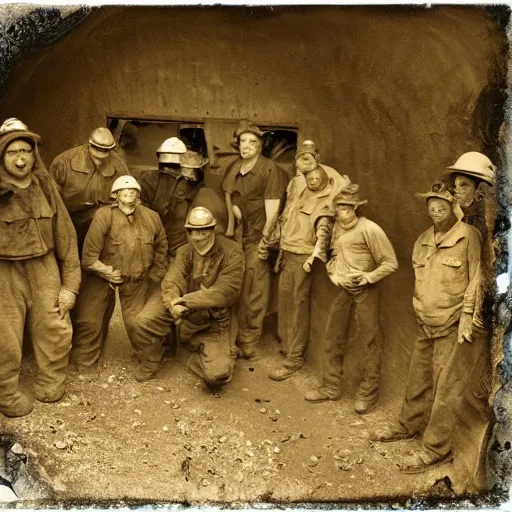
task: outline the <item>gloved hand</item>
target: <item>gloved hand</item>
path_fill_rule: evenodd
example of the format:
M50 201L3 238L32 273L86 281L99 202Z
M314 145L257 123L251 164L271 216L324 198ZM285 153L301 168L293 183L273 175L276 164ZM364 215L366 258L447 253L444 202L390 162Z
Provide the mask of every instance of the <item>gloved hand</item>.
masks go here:
M458 338L457 340L459 344L462 344L467 341L467 342L472 343L473 318L472 314L462 312L459 322L458 334Z
M311 271L312 266L314 262L315 256L313 253L305 262L303 265L303 268L305 272L310 273Z
M268 258L268 247L264 237L262 237L258 245L258 251L257 255L259 259L263 260L267 260Z
M123 279L119 270L114 270L112 266L103 264L101 261L97 260L95 263L88 267L88 269L96 273L100 277L104 279L110 283L114 285L118 285L123 283Z
M190 309L184 304L184 300L181 296L172 300L170 310L171 315L176 325L178 325L181 323L182 315Z
M61 319L63 318L68 311L72 309L75 304L76 300L76 294L68 289L61 288L58 299L58 307Z

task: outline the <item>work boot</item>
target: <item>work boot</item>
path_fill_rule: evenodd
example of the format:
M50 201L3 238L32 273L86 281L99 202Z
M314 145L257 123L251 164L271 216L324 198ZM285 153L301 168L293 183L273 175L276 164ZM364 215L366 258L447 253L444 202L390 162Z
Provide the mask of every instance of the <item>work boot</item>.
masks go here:
M24 416L28 414L33 410L34 404L33 399L26 394L22 392L18 392L17 396L7 405L0 406L0 413L1 413L8 417L20 417Z
M272 370L269 374L269 378L275 381L283 381L289 378L301 368L292 369L284 367L283 367Z
M38 384L34 384L33 389L34 395L37 400L44 403L51 403L59 401L65 395L66 391L66 386L67 385L63 384L53 389L45 389L42 385Z
M340 396L339 391L330 389L326 386L322 386L322 387L308 391L304 397L305 400L314 403L319 403L331 400L339 400Z
M134 374L134 378L139 382L144 382L149 381L155 379L158 373L159 368L158 366L154 367L149 367L143 364L139 364Z
M238 347L237 356L238 358L242 358L252 362L257 361L262 358L261 357L261 356L257 350L257 349L251 346L246 346L242 347Z
M367 400L361 399L357 399L354 406L355 412L362 415L367 414L371 412L376 408L377 404L377 400L375 399Z
M388 426L374 431L370 433L369 437L371 441L388 442L394 442L398 441L412 438L416 437L417 433L409 433L404 427L399 424L392 426Z

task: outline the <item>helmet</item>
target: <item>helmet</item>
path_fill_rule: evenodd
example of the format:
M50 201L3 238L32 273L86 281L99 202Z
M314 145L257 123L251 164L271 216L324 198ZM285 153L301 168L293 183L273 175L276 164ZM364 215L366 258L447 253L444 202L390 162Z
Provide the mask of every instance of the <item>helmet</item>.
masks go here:
M488 157L478 152L469 152L463 154L453 165L447 168L445 174L449 175L456 174L462 174L484 181L490 185L494 185L495 181L495 167L489 159Z
M213 227L216 225L216 221L213 215L207 208L203 207L194 207L188 213L185 225L185 229L204 229Z
M296 161L301 155L308 153L310 154L318 161L319 157L319 153L314 142L311 140L306 140L302 142L302 144L298 147L297 148L295 158Z
M29 131L28 126L17 118L9 118L3 122L3 123L0 127L0 135L10 132L15 131Z
M16 118L9 118L4 121L0 127L0 154L2 156L7 146L12 142L19 139L23 139L29 141L34 148L42 141L39 135L30 131L26 124Z
M125 175L117 178L114 182L112 186L111 193L114 194L114 193L124 189L137 189L140 193L141 189L139 184L135 178L129 175Z
M112 134L106 127L101 127L94 130L91 134L89 140L90 145L97 149L104 150L111 150L116 147L116 143L114 138Z
M171 163L180 164L180 154L186 153L186 146L178 137L172 137L165 140L162 144L157 150L156 153L161 163Z

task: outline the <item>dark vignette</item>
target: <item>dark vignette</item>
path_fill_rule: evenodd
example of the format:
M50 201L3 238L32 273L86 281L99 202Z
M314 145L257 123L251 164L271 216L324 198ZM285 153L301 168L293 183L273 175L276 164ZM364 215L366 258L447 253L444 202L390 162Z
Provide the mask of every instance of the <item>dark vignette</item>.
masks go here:
M372 503L350 502L336 502L294 503L293 508L327 510L335 508L354 509L403 509L419 510L433 508L449 509L494 508L508 500L512 471L511 443L512 431L512 285L504 294L496 294L493 315L493 344L502 343L504 358L495 369L501 386L494 396L494 412L496 421L488 447L488 478L490 490L477 496L453 496L449 482L441 482L438 490L433 489L431 496L389 501L385 496L376 496ZM488 86L482 93L475 107L472 126L486 153L498 166L496 196L498 210L494 232L494 238L501 248L496 264L496 276L505 273L510 273L509 253L511 218L510 166L512 162L512 100L506 78L510 56L510 48L504 48L503 53L497 57ZM8 86L11 71L21 57L41 50L63 38L83 21L95 8L84 6L61 8L26 6L14 4L0 8L0 95ZM127 507L135 509L149 504L145 501L134 500L102 501L60 501L50 500L12 502L8 507L19 508L34 507L51 509L92 508L102 509ZM504 31L512 31L509 26L510 8L504 5L486 6L489 17ZM291 504L271 502L271 497L262 497L262 502L255 504L226 504L224 508L289 509ZM23 470L30 481L37 482L39 468L29 465L23 469L24 460L10 460L10 473L17 478ZM1 436L0 447L6 454L16 440ZM387 6L391 10L399 9L404 14L419 7ZM155 510L164 507L170 503L155 501L150 503ZM192 504L185 502L175 504L177 510L189 508ZM500 134L500 127L504 121L508 127ZM256 16L266 9L259 9L252 12ZM53 495L52 489L47 489L49 496Z

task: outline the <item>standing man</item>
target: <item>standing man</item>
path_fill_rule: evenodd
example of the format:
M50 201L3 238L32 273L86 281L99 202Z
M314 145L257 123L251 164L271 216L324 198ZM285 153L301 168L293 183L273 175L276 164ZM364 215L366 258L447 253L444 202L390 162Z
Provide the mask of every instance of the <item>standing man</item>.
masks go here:
M280 239L280 251L276 271L279 271L278 329L286 357L281 367L271 372L269 376L272 380L281 381L290 377L303 366L306 347L309 340L310 326L310 314L311 268L316 257L326 263L334 214L331 193L335 183L320 166L306 173L306 187L297 198L288 197L284 210L279 219L281 228Z
M0 412L9 417L18 417L30 413L33 408L33 399L18 388L24 331L28 333L32 341L38 372L33 388L36 399L42 402L54 402L60 400L66 391L66 373L71 345L72 328L68 312L73 306L79 289L81 275L75 230L53 181L44 167L38 152L39 135L29 131L26 125L17 119L10 118L0 128L0 310L0 330L2 338L2 347L0 351Z
M413 303L419 326L419 334L412 353L405 397L397 424L371 433L371 438L377 441L390 442L422 435L422 449L412 456L404 459L399 468L406 473L418 473L452 459L451 445L460 402L471 377L474 366L480 350L481 336L475 336L478 329L474 322L478 315L476 307L480 276L481 235L476 228L463 222L460 208L444 184L435 183L429 192L418 196L426 198L429 215L434 225L419 236L414 246L412 259L416 277Z
M343 361L347 346L347 337L350 318L352 314L358 328L357 341L362 353L362 381L359 386L355 407L356 413L363 414L371 412L377 405L380 383L381 351L381 332L379 318L379 282L398 269L398 263L392 245L384 232L378 225L366 218L357 216L357 208L368 202L360 198L358 185L350 183L335 198L336 217L331 240L332 257L327 264L327 269L330 279L338 288L338 293L331 305L323 338L323 383L321 387L307 392L304 399L311 402L320 402L339 399L341 392L341 380Z
M117 203L101 207L96 213L85 239L82 256L82 267L95 277L96 292L93 296L105 296L114 301L116 287L118 288L122 314L129 340L140 356L140 351L133 334L133 324L136 316L143 308L149 294L155 289L159 290L161 281L167 269L167 241L165 231L158 214L141 204L139 198L140 186L133 176L120 176L112 185L112 195ZM75 334L73 341L73 356L74 360L87 366L96 364L100 357L106 337L90 336L88 332L82 329ZM101 308L102 304L94 300L81 302L77 316L79 320L87 319L103 325L106 312ZM141 371L140 367L135 374L135 379L140 380Z
M116 144L112 133L105 127L96 128L91 134L88 143L70 149L62 153L55 158L50 167L50 171L59 188L61 195L75 227L77 233L79 250L81 252L85 237L96 211L103 205L111 202L111 186L119 176L130 174L127 167L122 151L116 149Z
M189 211L185 225L189 242L179 249L162 283L161 293L154 293L136 320L135 337L140 351L145 380L153 379L157 374L162 356L162 341L169 331L173 323L179 326L181 342L187 343L190 349L194 352L188 362L188 367L208 384L215 386L225 384L231 379L236 357L235 337L236 333L236 320L233 316L233 308L238 299L244 274L244 264L243 253L236 243L215 233L216 219L205 207L195 207Z
M240 154L239 158L227 167L222 186L225 196L229 219L226 236L234 236L234 218L236 213L242 226L242 245L245 256L245 265L246 271L240 299L238 317L239 321L238 346L243 357L250 359L257 357L256 349L261 336L263 323L269 302L269 282L268 250L275 242L273 233L277 220L281 199L286 187L285 173L269 159L261 155L263 132L256 126L245 121L240 123L235 135Z

